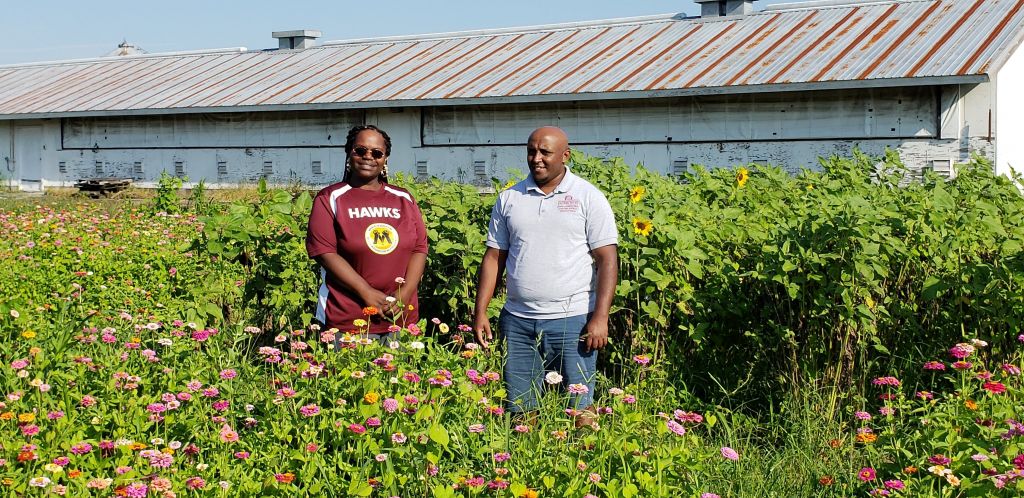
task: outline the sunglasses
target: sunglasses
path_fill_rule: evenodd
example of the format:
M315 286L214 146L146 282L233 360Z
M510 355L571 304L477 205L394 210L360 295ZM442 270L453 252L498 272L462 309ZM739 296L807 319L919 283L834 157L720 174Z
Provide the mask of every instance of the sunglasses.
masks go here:
M373 159L380 159L385 156L385 152L379 149L371 149L364 147L360 146L352 149L352 151L356 157L363 157L369 152Z

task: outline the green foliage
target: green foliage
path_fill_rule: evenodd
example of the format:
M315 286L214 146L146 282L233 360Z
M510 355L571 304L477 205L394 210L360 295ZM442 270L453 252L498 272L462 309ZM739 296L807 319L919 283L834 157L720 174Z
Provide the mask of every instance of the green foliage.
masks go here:
M181 200L179 196L179 192L187 178L183 178L168 174L166 171L162 171L158 180L155 197L152 199L151 210L155 213L162 212L170 214L181 212Z
M822 385L850 387L871 370L866 355L872 350L894 359L918 358L922 349L955 341L966 330L1002 338L1018 328L1024 315L1022 244L1024 240L1024 201L1008 179L993 174L991 165L980 158L963 167L955 181L947 181L932 175L919 182L900 187L904 171L895 154L873 159L857 152L853 157L822 160L822 171L805 171L795 177L775 167L705 170L700 168L678 181L637 168L635 174L619 160L608 162L575 154L575 171L606 191L619 221L621 269L615 323L620 342L615 349L619 362L637 353L649 353L674 363L681 379L706 395L724 395L745 402L770 399L785 389L800 390L802 379L814 379ZM652 223L651 233L644 235L633 224ZM637 187L645 191L633 203L628 194Z
M201 218L205 226L202 237L195 240L194 249L213 257L240 264L244 270L245 276L242 295L243 303L252 314L251 318L262 326L306 325L311 321L318 276L314 270L315 264L306 255L304 243L307 223L312 201L310 194L304 191L294 195L285 190L269 189L264 179L258 185L256 200L231 203L222 213Z
M416 183L408 175L396 175L395 183L409 190L417 201L423 215L430 243L428 265L421 286L419 301L423 310L433 316L438 316L446 320L469 322L473 311L476 285L476 275L485 247L487 224L495 198L494 194L482 194L473 186L452 182L445 182L435 179L425 183ZM499 311L504 299L497 299L492 305L492 311Z
M198 183L194 185L190 192L187 210L192 213L204 215L210 215L217 212L218 207L209 197L206 184L205 179L201 179Z

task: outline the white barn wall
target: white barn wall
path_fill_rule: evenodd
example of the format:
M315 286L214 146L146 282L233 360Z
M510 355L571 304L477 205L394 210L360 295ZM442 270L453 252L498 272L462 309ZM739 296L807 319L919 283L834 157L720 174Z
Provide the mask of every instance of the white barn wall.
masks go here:
M14 176L12 138L11 121L0 121L0 185L6 188L13 188L17 185Z
M995 117L998 140L995 153L997 173L1010 175L1012 170L1024 175L1024 94L1021 90L1024 86L1024 50L1017 48L995 76L995 84L998 107Z
M671 115L676 110L652 111L666 107L646 106L642 120L650 127L635 136L650 136L655 143L616 143L610 135L603 144L577 144L577 149L601 157L622 157L630 164L643 163L649 170L672 173L675 160L715 167L762 162L785 167L792 171L817 167L819 156L848 156L856 146L868 154L881 155L887 147L899 151L908 167L915 171L929 167L933 159L967 160L972 152L994 158L996 150L989 140L989 115L994 95L989 84L943 88L914 98L922 102L878 101L877 95L852 107L848 103L797 112L772 112L759 104L746 113L743 105L730 105L722 118L704 116L704 122L726 122L734 134L764 137L801 126L803 135L796 140L738 140L718 142L664 142L666 125L674 134L687 118ZM182 136L162 136L145 143L153 148L86 148L87 142L106 137L107 147L127 142L137 145L145 133L125 127L151 128L136 118L120 123L107 118L99 128L78 132L77 139L69 141L59 119L0 122L0 151L10 155L11 126L41 124L44 131L42 170L43 186L71 186L80 179L98 177L130 177L143 186L152 186L163 170L173 175L176 162L183 162L184 174L194 183L203 180L212 188L252 184L264 176L264 162L272 162L272 173L266 176L271 183L325 185L341 179L345 158L342 146L348 123L332 122L325 127L304 128L298 135L294 130L295 113L278 113L278 119L269 114L258 119L260 128L291 128L289 137L302 143L322 145L303 147L260 147L259 135L242 127L227 132L214 143L251 143L253 147L175 148ZM366 110L363 119L388 131L394 146L388 169L416 174L418 161L426 161L429 175L468 183L489 184L491 177L508 178L510 170L525 170L524 142L532 128L553 122L533 109L524 110L530 118L507 123L491 116L492 126L506 144L422 145L439 142L439 136L420 137L425 115L433 111L409 106L405 108ZM577 112L570 122L554 122L566 126L571 135L589 133L591 141L626 128L615 117L630 114L619 104L594 104L586 120ZM823 138L813 138L804 121L840 108L849 120L861 123L856 127L822 131ZM477 176L473 163L483 161L485 175ZM320 161L322 174L313 174L312 161ZM218 174L218 162L226 162L228 174ZM142 162L142 175L134 171L135 162ZM821 116L821 122L834 122L833 116ZM931 120L923 116L923 109L931 109ZM100 134L100 128L114 130L112 134ZM601 112L609 106L613 111L606 115ZM898 95L918 95L904 90ZM70 143L79 148L61 149ZM202 135L191 140L207 140ZM465 125L478 126L479 120Z

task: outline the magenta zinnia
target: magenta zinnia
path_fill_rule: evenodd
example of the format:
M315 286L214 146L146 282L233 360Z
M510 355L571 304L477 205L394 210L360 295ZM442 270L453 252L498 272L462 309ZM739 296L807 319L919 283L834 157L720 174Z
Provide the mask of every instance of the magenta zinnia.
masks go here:
M1004 384L999 382L991 381L983 383L983 388L988 391L994 394L1000 394L1006 392L1006 388Z

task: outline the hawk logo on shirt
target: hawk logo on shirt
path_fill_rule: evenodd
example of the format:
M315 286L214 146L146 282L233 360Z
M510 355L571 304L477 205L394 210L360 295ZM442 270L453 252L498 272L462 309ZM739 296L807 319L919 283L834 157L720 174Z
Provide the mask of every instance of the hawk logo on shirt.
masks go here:
M391 225L384 223L376 223L368 226L365 232L365 238L368 248L376 254L383 255L390 254L397 247L399 240L399 236L397 230Z

